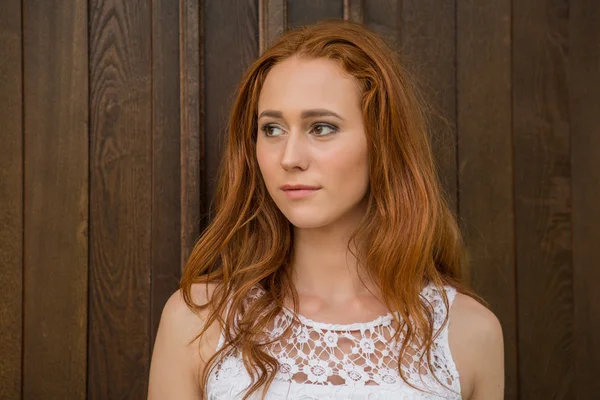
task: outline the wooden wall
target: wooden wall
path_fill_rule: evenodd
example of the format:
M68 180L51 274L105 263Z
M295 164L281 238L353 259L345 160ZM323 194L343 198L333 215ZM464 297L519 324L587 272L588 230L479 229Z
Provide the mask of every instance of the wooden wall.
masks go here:
M226 118L234 90L244 69L285 29L330 17L361 21L388 39L418 78L438 116L434 118L434 146L446 192L466 234L471 256L470 276L475 288L488 300L503 324L506 350L506 399L594 399L600 388L595 372L600 360L600 267L600 6L597 0L297 0L151 0L66 1L50 0L3 0L0 12L0 127L0 399L145 399L151 349L163 304L177 286L181 269L199 233L209 218Z

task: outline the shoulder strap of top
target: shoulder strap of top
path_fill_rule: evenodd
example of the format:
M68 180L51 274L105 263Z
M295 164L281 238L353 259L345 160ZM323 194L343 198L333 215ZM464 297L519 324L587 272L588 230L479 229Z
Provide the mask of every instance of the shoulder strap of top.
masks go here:
M219 338L218 343L216 347L216 351L219 351L222 347L224 345L225 339L224 335L222 330L221 329L219 336Z
M445 308L442 301L442 309L443 308L441 317L442 319L446 317L446 313L450 318L451 311L457 292L455 288L450 286L445 286L445 290L448 301L448 309ZM449 317L447 322L444 326L440 335L445 334L447 337L450 323ZM442 300L440 297L440 302Z
M456 297L457 292L455 288L446 284L441 288L436 287L433 283L429 283L423 290L422 297L429 303L428 306L433 313L433 321L434 345L431 350L433 355L436 359L436 369L438 370L443 382L448 382L453 392L460 393L460 386L459 375L450 350L449 339L449 330L451 323L450 318L444 323L446 316L450 316L452 307ZM448 301L447 308L444 302L443 295L445 293Z
M247 298L245 299L245 303L247 304L253 301L262 295L263 291L260 287L256 286L249 290ZM221 331L217 347L217 351L221 349L224 344L225 340L224 333ZM227 322L227 317L230 311L232 299L228 299L225 310L225 319ZM233 322L236 323L237 319Z
M449 379L450 379L452 388L458 393L460 393L460 387L459 374L451 352L449 340L449 331L451 323L450 317L453 304L456 297L457 291L454 287L449 286L445 286L445 290L448 300L448 310L444 309L443 315L441 316L442 322L447 313L449 316L448 320L444 326L441 329L439 336L436 340L437 345L445 364L445 369Z
M448 324L442 325L446 316L451 308L456 295L456 290L453 286L445 285L443 288L448 300L448 309L444 303L442 293L433 283L429 283L423 290L421 294L423 298L428 302L428 306L433 313L434 325L434 333L437 333L440 329L447 330Z
M221 330L219 336L218 345L217 343L216 351L220 350L224 344L225 340L225 338L223 330ZM226 322L227 318L230 311L231 304L231 300L230 298L227 302L225 309L225 313L224 316Z

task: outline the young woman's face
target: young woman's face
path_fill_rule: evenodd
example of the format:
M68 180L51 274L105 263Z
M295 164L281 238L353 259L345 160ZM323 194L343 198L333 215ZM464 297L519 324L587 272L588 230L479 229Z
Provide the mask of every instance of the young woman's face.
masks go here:
M274 66L267 75L258 101L258 133L256 150L258 163L269 194L282 212L293 225L299 228L320 228L346 218L359 219L364 213L369 180L367 143L361 109L360 92L357 81L345 73L335 61L323 58L310 60L293 57ZM307 185L319 189L311 191L282 191L283 185Z

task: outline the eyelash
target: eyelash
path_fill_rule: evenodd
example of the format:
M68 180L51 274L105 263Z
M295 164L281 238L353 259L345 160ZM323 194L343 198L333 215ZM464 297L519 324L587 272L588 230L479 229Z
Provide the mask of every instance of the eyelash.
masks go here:
M311 126L311 132L316 127L321 127L323 126L328 128L332 130L333 131L329 133L324 135L316 135L314 136L320 137L324 137L332 135L339 131L338 127L332 124L326 123L316 123ZM262 133L263 131L264 136L269 137L267 138L278 137L276 136L271 136L267 134L267 129L270 127L274 126L274 125L270 123L266 123L266 124L261 125L260 129Z

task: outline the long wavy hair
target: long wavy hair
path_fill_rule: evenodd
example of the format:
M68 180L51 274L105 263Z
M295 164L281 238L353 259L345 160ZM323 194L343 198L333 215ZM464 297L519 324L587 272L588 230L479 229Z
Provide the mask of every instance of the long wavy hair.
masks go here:
M434 373L429 353L435 338L432 310L421 300L420 293L425 283L432 283L439 289L447 309L449 305L443 286L448 285L483 302L465 283L462 274L466 257L458 225L444 198L438 179L429 137L426 106L415 88L414 81L400 63L394 51L377 35L361 24L340 20L325 20L315 24L287 31L251 65L241 80L230 116L224 152L219 170L214 217L197 242L185 267L180 285L185 301L196 313L205 312L205 323L196 340L217 320L224 335L224 345L205 362L199 384L205 397L208 375L221 355L239 350L246 367L254 379L245 399L262 387L271 385L279 363L265 351L261 337L272 318L282 311L284 297L290 299L298 311L298 296L291 279L290 268L294 242L293 228L268 194L256 160L257 120L257 105L264 79L273 66L293 56L310 59L323 58L334 60L359 83L362 93L362 108L369 155L369 182L367 211L347 245L354 243L360 268L378 287L381 297L389 309L400 314L398 334L403 333L398 367L400 376L409 384L400 366L403 355L409 345L420 342L430 371ZM190 293L193 283L213 284L214 289L206 304L195 304ZM265 294L249 305L244 300L257 285Z

